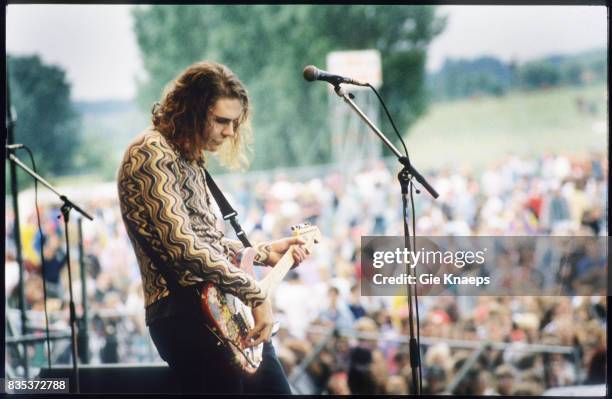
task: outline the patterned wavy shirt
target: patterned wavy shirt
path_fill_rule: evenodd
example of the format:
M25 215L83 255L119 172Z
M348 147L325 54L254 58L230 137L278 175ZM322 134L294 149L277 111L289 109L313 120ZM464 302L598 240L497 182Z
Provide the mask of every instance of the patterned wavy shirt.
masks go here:
M182 305L172 304L172 297L165 280L158 271L159 266L150 258L149 254L169 268L181 286L189 286L205 282L213 282L224 290L236 296L249 306L255 306L264 300L265 296L254 279L233 264L244 248L240 241L227 239L216 227L217 218L211 209L210 197L206 185L202 161L189 161L178 153L160 133L151 128L142 133L131 143L126 151L118 173L118 191L122 216L139 264L144 292L147 324L160 317L168 316L180 311ZM260 264L266 260L266 242L255 246L257 253L255 260Z

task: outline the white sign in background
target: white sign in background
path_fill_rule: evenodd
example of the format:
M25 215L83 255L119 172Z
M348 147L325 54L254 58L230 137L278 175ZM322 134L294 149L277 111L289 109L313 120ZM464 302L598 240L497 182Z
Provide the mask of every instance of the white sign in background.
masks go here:
M362 50L358 51L340 51L328 53L326 61L327 65L327 70L331 73L370 83L374 88L379 88L382 84L382 70L380 53L376 50ZM351 90L359 90L368 89L367 87L351 86Z

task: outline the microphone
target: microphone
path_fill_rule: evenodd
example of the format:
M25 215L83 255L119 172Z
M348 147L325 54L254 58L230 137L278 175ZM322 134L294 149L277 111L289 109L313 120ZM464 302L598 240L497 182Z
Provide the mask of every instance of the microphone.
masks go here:
M309 65L304 68L303 75L305 80L309 81L313 81L318 80L325 81L335 86L336 86L342 83L360 86L367 86L369 83L362 82L354 79L333 74L323 70L319 69L313 65Z
M9 150L14 150L24 148L24 145L22 144L10 144L5 146L5 148Z

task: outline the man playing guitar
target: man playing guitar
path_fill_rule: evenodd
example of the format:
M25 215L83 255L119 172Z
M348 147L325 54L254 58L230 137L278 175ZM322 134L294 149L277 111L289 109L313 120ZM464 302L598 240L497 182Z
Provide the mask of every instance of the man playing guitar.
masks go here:
M244 85L226 66L211 62L200 62L190 66L172 82L162 100L152 110L152 125L137 136L127 149L118 172L118 190L123 220L138 260L145 295L146 321L152 338L161 356L175 373L183 392L216 393L292 393L270 341L273 323L272 303L268 294L253 277L237 266L245 248L240 242L226 238L216 227L217 218L212 210L204 172L206 151L218 155L220 162L231 168L240 168L246 164L245 150L249 142L249 102ZM229 350L205 324L195 288L210 283L241 301L251 309L254 324L243 339L246 348L264 343L261 365L253 375L246 376L231 363ZM254 264L262 266L273 266L287 253L296 265L303 261L309 253L300 237L292 237L255 245Z

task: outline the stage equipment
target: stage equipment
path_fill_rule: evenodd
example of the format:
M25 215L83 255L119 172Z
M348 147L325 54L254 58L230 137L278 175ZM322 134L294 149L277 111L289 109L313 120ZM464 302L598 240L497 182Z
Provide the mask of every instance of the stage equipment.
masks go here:
M405 247L411 252L410 232L407 220L408 214L408 196L410 192L410 202L412 202L413 178L422 185L433 198L437 198L439 194L416 169L410 162L407 150L399 132L395 129L404 147L405 155L401 154L397 149L375 125L359 108L352 100L354 96L344 91L340 84L347 83L340 80L348 80L351 85L351 78L336 77L335 79L323 79L333 84L335 93L345 101L359 116L395 155L402 166L401 170L398 174L398 180L401 186L403 221ZM409 309L408 317L409 321L409 337L410 360L412 375L412 393L421 394L422 379L421 370L420 351L418 339L419 334L418 317L418 293L415 286L407 284L408 303ZM312 70L317 71L316 67L309 66L304 69L304 76L306 80L312 81L311 77L316 76ZM364 83L375 92L382 104L394 128L396 128L382 100L372 85ZM409 271L416 278L415 268L406 265ZM415 236L414 207L412 212L413 220L413 240ZM414 312L417 311L417 323L415 328ZM364 82L358 82L360 86Z
M70 307L70 324L71 330L72 352L74 383L75 392L79 394L79 375L77 353L76 324L77 323L72 284L72 277L70 259L70 244L68 227L70 210L74 209L88 219L93 220L91 216L71 201L64 195L60 194L56 189L43 178L33 171L26 165L21 162L18 157L11 153L8 157L12 162L11 164L17 165L39 182L48 188L57 195L63 203L61 210L64 221L66 248L66 259L68 271Z

